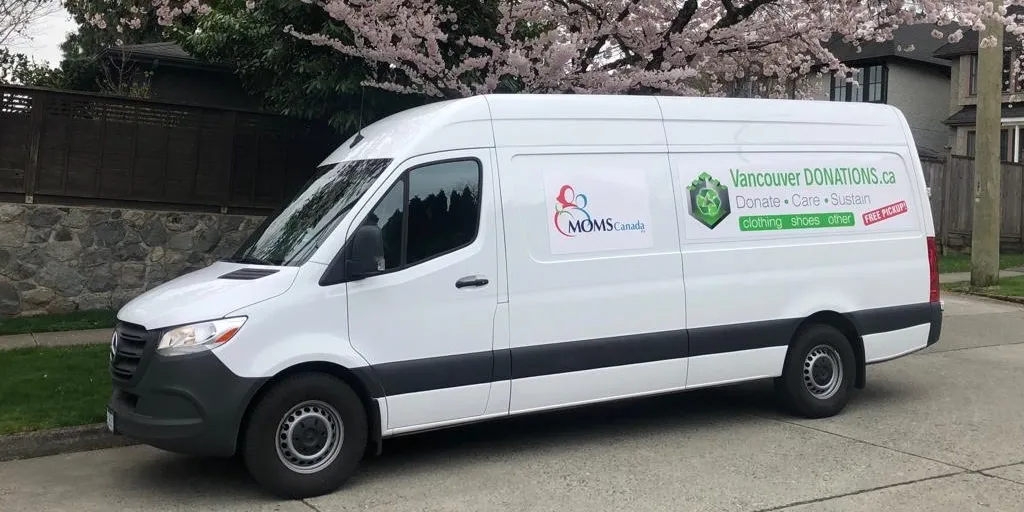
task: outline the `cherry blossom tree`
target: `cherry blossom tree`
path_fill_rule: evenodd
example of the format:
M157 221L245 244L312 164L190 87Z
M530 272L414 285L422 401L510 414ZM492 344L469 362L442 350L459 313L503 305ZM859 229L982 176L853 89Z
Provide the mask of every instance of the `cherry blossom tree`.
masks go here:
M59 11L61 5L55 0L0 0L0 48L24 43L32 39L30 33L33 25L44 18Z
M894 29L905 24L928 23L936 26L933 36L957 42L965 29L980 30L991 17L1000 16L1012 37L1024 36L1024 16L993 11L991 2L978 0L483 0L490 22L486 30L459 30L471 7L448 0L300 0L320 8L329 22L344 29L324 33L285 27L284 31L297 39L363 60L370 71L365 84L385 90L450 98L490 92L644 93L726 95L740 83L757 83L761 96L794 95L793 84L814 73L844 73L848 70L827 49L828 42L836 36L851 44L892 39ZM117 8L92 14L90 23L125 30L139 29L146 13L154 13L161 25L187 24L229 4L233 0L109 0ZM246 8L252 9L265 0L245 0ZM1024 0L1007 0L1006 6L1022 6Z

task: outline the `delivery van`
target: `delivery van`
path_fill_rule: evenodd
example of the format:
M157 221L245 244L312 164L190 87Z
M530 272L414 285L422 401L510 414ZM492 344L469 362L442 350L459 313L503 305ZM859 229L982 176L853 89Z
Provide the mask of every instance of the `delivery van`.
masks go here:
M903 115L892 106L833 102L599 95L491 95L439 102L400 113L363 128L324 159L308 184L289 204L267 218L232 258L169 281L137 297L120 309L109 355L114 390L106 413L110 430L164 450L210 456L241 456L257 483L281 497L309 497L334 491L389 437L487 420L602 402L772 378L782 405L796 415L815 419L838 414L866 380L867 366L913 353L938 341L942 319L932 215L914 140Z

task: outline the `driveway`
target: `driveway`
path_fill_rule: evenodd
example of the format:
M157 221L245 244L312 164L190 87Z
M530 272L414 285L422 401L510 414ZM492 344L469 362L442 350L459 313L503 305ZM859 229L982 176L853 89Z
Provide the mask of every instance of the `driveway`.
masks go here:
M179 457L142 446L0 463L0 510L85 512L117 510L190 511L528 511L852 511L1024 511L1024 308L947 294L947 312L942 339L937 345L909 357L870 367L867 386L839 417L815 421L796 419L776 411L769 383L757 383L477 425L388 441L382 457L368 461L344 489L334 494L301 502L277 501L260 493L237 462Z

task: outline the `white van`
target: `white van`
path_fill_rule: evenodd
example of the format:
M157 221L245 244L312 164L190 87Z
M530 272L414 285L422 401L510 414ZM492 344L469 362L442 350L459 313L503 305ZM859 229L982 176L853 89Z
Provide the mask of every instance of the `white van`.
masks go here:
M171 281L132 300L119 312L109 360L114 388L107 415L110 430L169 451L218 456L242 455L255 480L281 497L308 497L333 491L349 477L365 454L378 452L383 438L466 423L598 402L771 378L789 411L809 418L840 413L855 387L865 386L865 365L903 356L937 342L942 318L932 215L913 138L901 112L889 106L832 102L589 95L496 95L441 102L407 111L368 126L326 158L311 182L291 203L269 218L232 258Z

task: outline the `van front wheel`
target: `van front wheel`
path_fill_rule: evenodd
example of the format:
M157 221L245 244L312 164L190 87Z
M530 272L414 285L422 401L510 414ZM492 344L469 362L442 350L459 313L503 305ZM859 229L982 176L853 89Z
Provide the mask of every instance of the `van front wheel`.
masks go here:
M365 450L367 439L367 425L366 414L359 398L351 388L341 380L327 374L300 374L282 380L266 393L253 410L244 435L243 457L250 473L258 483L277 496L288 499L301 499L330 493L340 487L354 472Z
M793 413L810 418L829 417L839 413L848 402L851 388L856 375L856 360L850 342L842 332L830 325L815 324L801 330L794 339L788 351L782 376L775 380L775 388L782 401Z

